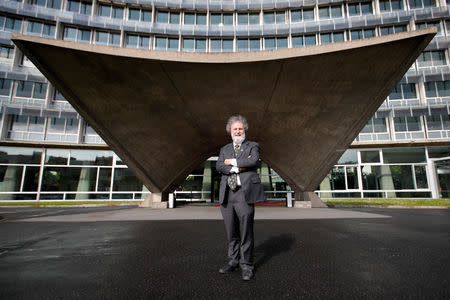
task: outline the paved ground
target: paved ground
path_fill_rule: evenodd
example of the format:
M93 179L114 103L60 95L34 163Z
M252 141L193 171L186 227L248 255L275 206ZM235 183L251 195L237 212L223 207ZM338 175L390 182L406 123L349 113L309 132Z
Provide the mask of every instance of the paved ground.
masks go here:
M103 207L99 208L0 208L0 215L6 218L0 222L0 299L239 299L416 299L450 299L450 210L330 209L256 208L256 278L249 282L242 281L239 272L223 275L216 271L225 261L225 237L223 225L216 207L186 207L162 211L121 207Z

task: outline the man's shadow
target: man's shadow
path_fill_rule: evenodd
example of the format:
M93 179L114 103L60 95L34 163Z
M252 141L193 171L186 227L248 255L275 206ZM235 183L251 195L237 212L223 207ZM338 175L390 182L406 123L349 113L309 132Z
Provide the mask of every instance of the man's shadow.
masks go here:
M255 264L255 268L259 268L263 265L273 257L289 250L295 241L294 237L288 234L283 234L271 237L263 242L263 243L255 247L255 257L256 259Z

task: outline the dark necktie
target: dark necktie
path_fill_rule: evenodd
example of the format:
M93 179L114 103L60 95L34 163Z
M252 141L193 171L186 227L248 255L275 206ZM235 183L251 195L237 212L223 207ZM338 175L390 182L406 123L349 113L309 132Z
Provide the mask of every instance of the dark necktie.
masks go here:
M228 183L229 186L231 190L235 190L237 187L237 173L232 173L229 178ZM237 143L234 148L234 157L236 158L239 151L239 146Z

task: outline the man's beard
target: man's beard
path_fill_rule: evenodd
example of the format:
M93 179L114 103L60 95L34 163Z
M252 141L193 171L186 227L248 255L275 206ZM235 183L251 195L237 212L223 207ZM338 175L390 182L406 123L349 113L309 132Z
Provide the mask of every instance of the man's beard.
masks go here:
M245 133L241 134L243 135L237 136L232 135L232 139L235 144L241 144L245 139Z

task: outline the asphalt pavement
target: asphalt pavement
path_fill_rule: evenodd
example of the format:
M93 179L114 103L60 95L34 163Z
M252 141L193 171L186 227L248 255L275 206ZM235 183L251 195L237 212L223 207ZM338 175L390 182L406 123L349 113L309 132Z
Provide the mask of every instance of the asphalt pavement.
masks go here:
M230 274L219 274L218 270L226 261L226 243L223 223L216 207L185 207L161 211L131 207L97 207L93 208L0 208L0 216L5 217L0 222L0 299L410 299L450 299L450 210L384 209L306 209L257 207L255 226L255 253L256 271L255 278L248 282L242 281L239 269Z

